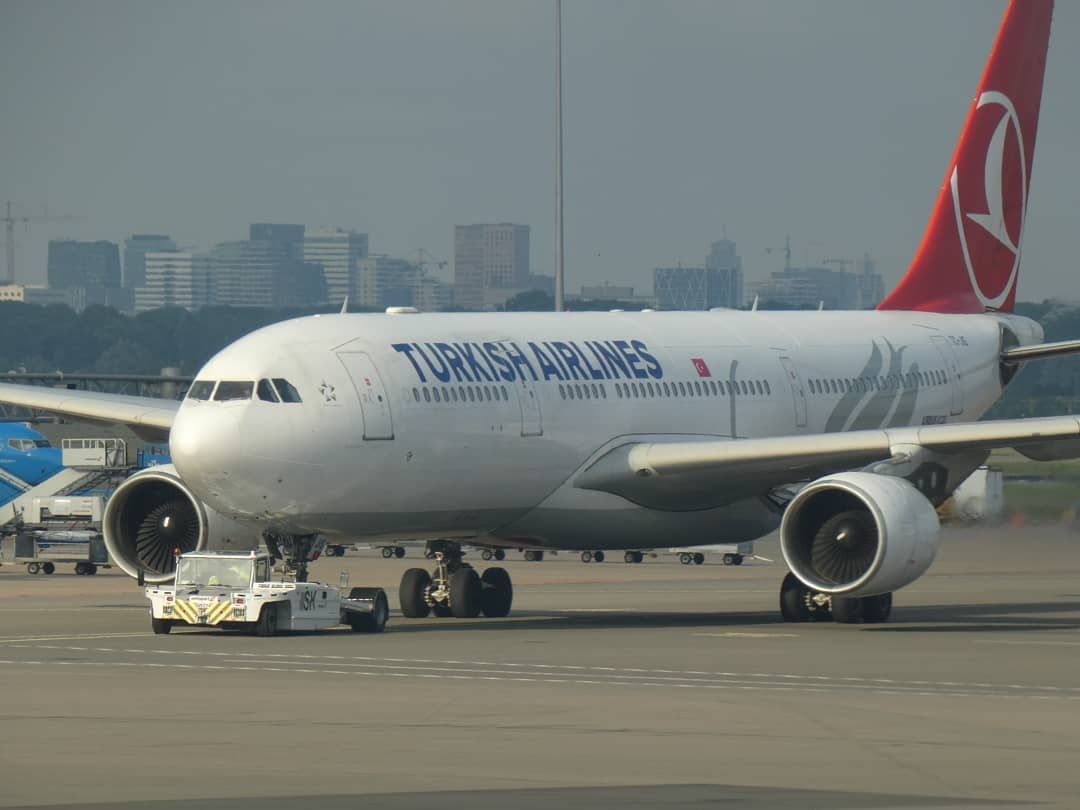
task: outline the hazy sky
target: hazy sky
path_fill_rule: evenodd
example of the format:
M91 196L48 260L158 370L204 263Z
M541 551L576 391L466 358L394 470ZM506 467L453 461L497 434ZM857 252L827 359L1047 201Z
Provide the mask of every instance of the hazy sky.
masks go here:
M216 241L244 238L252 220L337 225L370 232L372 251L407 256L419 248L452 262L453 224L506 220L531 224L533 271L551 272L553 209L553 0L344 0L340 2L218 2L1 0L0 10L0 200L85 218L74 222L34 224L17 232L19 280L43 281L48 238L122 239L134 232L167 232L181 244L207 250ZM918 242L1005 6L1004 0L730 0L565 0L563 12L567 289L607 280L651 291L651 268L680 261L701 264L709 242L726 234L737 241L750 281L781 267L778 248L790 233L796 264L872 252L888 284L899 278ZM1023 300L1059 295L1080 300L1080 92L1080 3L1065 1L1056 9L1018 293Z

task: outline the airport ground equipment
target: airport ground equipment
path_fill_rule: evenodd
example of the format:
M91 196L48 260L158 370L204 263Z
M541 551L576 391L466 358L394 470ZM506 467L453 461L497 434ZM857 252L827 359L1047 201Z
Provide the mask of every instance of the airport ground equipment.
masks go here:
M753 541L733 544L715 544L687 547L675 547L667 549L666 553L676 555L682 565L701 565L705 563L708 554L719 554L723 565L741 565L745 559L754 557L754 550Z
M156 634L166 634L175 626L215 627L252 632L262 637L290 631L312 631L345 624L357 632L382 633L389 618L389 603L381 588L353 587L345 594L347 582L339 588L317 582L273 581L272 557L264 551L235 552L199 551L177 556L175 583L150 585L144 591L149 600L152 628Z
M33 498L17 522L0 539L0 563L25 564L28 574L55 574L57 564L74 564L76 575L95 575L100 567L109 567L109 562L101 530L103 499L99 496L54 496Z
M594 551L586 550L581 552L580 558L583 563L588 563L592 562L601 563L605 560L605 552L601 550Z

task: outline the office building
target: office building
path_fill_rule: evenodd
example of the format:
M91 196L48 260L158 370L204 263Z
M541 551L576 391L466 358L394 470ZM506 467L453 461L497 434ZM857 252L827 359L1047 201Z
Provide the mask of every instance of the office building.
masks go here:
M361 306L378 310L396 306L412 306L424 311L437 311L447 308L451 302L450 286L425 274L421 266L402 259L376 255L360 260L360 284L358 302Z
M742 307L744 302L744 281L742 259L738 254L735 241L723 239L712 243L708 254L705 259L706 270L718 272L719 276L716 282L719 286L718 303L711 305L736 309Z
M209 300L210 278L213 263L209 256L197 255L187 252L175 251L145 254L145 284L135 290L134 311L141 312L167 306L182 307L191 311L206 306Z
M119 248L116 243L105 241L50 240L48 247L48 286L55 289L74 288L119 288L122 280Z
M506 223L455 226L454 281L454 297L456 305L472 310L490 308L520 292L530 289L529 245L530 235L529 226Z
M665 310L705 310L715 307L730 306L730 284L725 284L725 276L721 271L699 266L684 267L680 265L675 267L655 268L653 272L654 280L654 294L657 308Z
M147 253L171 252L177 250L176 244L168 235L140 234L135 234L124 242L123 287L134 288L143 286L145 282L145 257Z
M336 228L306 228L303 236L302 260L306 263L322 266L328 303L339 304L348 297L356 301L360 292L360 261L368 255L368 234Z

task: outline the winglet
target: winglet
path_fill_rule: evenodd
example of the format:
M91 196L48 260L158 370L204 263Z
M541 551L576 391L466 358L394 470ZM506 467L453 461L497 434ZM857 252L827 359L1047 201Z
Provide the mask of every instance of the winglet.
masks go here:
M346 295L343 301L341 309L339 314L348 314L348 295Z

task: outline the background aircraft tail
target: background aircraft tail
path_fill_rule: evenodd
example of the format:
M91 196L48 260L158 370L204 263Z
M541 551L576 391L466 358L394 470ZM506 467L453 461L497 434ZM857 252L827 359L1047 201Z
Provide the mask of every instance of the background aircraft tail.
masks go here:
M975 313L989 310L1012 311L1015 300L1022 241L1054 0L1012 0L1007 10L919 250L901 282L878 308L885 310L917 310L950 313Z

